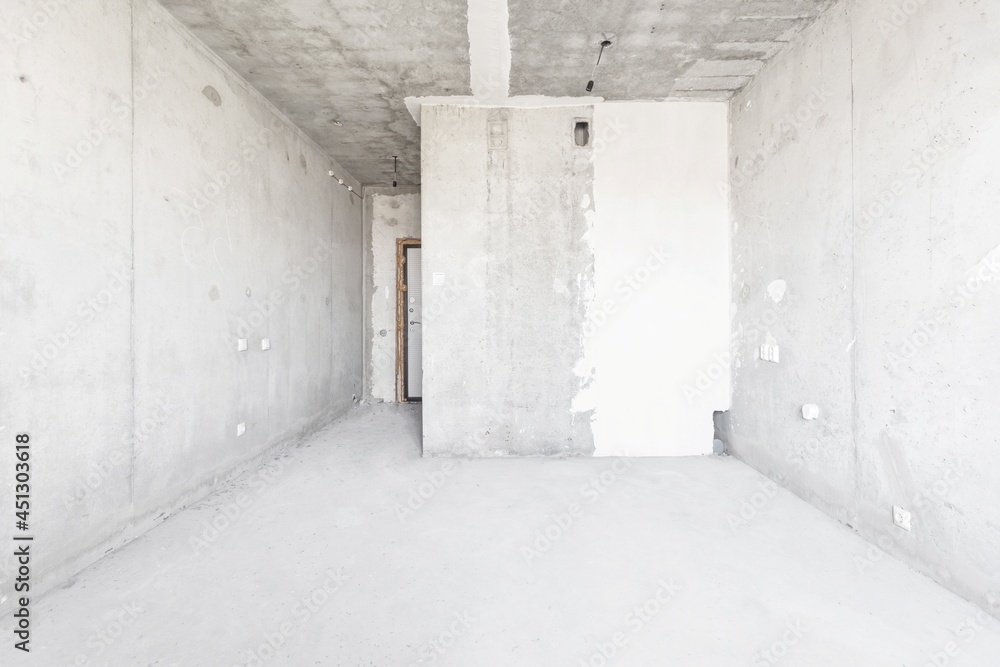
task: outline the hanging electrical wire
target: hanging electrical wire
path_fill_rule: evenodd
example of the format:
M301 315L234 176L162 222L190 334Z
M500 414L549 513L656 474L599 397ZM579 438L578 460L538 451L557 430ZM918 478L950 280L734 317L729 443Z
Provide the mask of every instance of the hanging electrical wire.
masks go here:
M610 40L605 39L601 43L598 58L593 70L591 79L586 86L587 93L592 92L595 84L596 71L601 61L604 50L613 44Z

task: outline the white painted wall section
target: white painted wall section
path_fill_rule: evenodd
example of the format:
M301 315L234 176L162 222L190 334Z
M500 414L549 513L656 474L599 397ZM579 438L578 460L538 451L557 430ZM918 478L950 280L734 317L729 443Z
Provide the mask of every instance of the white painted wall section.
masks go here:
M595 106L594 141L595 171L593 245L595 253L595 299L585 331L588 353L596 363L594 435L597 455L668 456L712 453L713 411L728 409L730 392L729 343L729 289L727 171L727 109L724 103L609 103Z
M474 97L481 100L498 101L508 97L511 65L511 45L508 27L508 9L507 0L468 0L468 27L470 43L470 63L472 92Z

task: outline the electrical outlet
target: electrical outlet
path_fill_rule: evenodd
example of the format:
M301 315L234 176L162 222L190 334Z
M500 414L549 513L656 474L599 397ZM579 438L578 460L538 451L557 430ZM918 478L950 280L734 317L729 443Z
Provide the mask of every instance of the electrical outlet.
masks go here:
M246 426L244 422L242 422L238 424L237 423L236 432L237 437L244 435L246 430Z
M911 531L911 513L908 511L898 506L893 506L893 523L897 526L907 531Z
M238 351L248 351L248 340L244 338L240 338L238 341Z
M775 363L779 363L779 345L774 345L764 344L760 346L759 355L761 360Z
M261 341L261 349L266 351L270 349L271 348L271 344L269 338L263 338Z

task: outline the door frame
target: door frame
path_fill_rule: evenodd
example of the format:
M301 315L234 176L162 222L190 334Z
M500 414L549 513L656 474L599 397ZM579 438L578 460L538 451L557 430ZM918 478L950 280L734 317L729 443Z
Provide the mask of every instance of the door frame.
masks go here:
M406 248L421 247L421 238L397 238L396 263L396 293L397 297L396 320L396 398L398 402L404 403L411 402L407 397L407 355L406 344L407 318L406 314L407 302L407 287L405 267L406 257ZM420 401L419 397L414 402Z

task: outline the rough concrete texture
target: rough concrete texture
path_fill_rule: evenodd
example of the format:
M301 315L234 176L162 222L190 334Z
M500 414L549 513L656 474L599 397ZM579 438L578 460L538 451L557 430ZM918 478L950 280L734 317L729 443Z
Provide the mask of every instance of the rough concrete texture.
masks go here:
M512 95L536 94L557 96L582 95L594 69L602 39L611 39L614 45L605 52L595 78L594 94L609 100L645 100L692 97L724 100L746 85L763 63L785 48L798 32L832 4L832 0L712 0L695 2L675 0L622 0L606 3L524 0L509 0L512 65L510 89Z
M852 527L874 543L986 609L1000 582L1000 508L996 501L996 481L1000 476L1000 451L995 446L1000 417L994 407L1000 360L996 351L1000 238L995 225L1000 196L987 182L1000 147L997 119L1000 95L992 84L1000 57L995 28L1000 22L1000 6L988 0L874 3L844 1L803 34L802 41L761 73L755 83L731 102L736 363L729 437L731 448L740 457ZM780 347L780 363L761 362L753 352L770 339ZM893 526L892 505L912 511L912 532ZM805 422L799 410L807 402L819 405L820 418ZM785 281L785 295L777 303L767 290L777 280Z
M621 0L601 4L548 0L447 0L413 3L396 0L347 3L315 0L162 0L171 11L365 184L389 183L392 154L401 156L400 183L419 184L419 129L406 112L404 98L477 95L494 103L504 95L581 96L594 67L599 43L607 33L615 42L598 71L596 94L615 101L678 98L726 100L830 4L833 0L711 0L706 2Z
M575 443L570 451L607 456L669 456L710 453L714 434L713 412L729 408L728 316L729 289L726 104L686 103L607 104L542 110L442 107L424 115L438 124L434 135L425 135L424 231L425 307L440 311L425 327L425 396L428 453L458 451L467 446L479 454L508 452L505 445L487 444L492 438L519 438L521 454L563 454L554 442ZM590 146L581 149L572 143L574 119L590 119ZM492 116L498 120L503 149L485 150ZM539 430L521 411L544 405L545 430ZM571 368L576 381L564 383L566 368Z
M38 602L30 665L412 665L475 666L623 665L871 667L941 665L993 666L1000 651L1000 625L986 622L974 606L929 581L738 461L713 457L658 459L633 465L606 459L445 461L421 457L418 408L382 405L376 410L355 413L171 519Z
M365 188L365 236L366 242L365 285L365 302L368 306L365 333L365 349L366 397L391 402L396 400L396 363L397 337L396 320L397 298L397 240L404 238L420 238L421 199L418 188L411 186L400 188Z
M185 0L164 0L164 4L227 62L366 185L391 182L392 155L400 156L400 183L419 184L419 130L407 111L403 99L409 95L466 95L471 94L467 0L440 0L414 3L403 0L374 0L350 3L315 0L211 0L195 3Z
M25 0L9 8L10 26L33 25L39 29L19 40L1 40L0 60L11 65L0 82L0 93L15 109L1 131L8 150L0 158L3 194L3 335L12 361L2 369L4 434L29 432L34 443L33 532L41 548L33 564L37 594L158 522L276 444L298 438L348 408L361 387L361 201L328 178L327 169L341 169L156 3L146 0L59 4L43 26L33 22L38 6ZM13 560L6 550L0 560L0 580L7 582ZM0 503L13 507L11 479L6 479ZM237 352L236 337L249 338L249 351ZM235 437L239 422L246 424L246 435ZM78 69L82 56L95 66ZM260 349L267 336L272 349Z
M484 456L594 453L589 410L573 410L573 399L585 382L586 371L576 366L584 356L583 337L587 301L593 293L593 253L584 237L590 225L585 211L593 205L592 146L577 147L572 138L576 118L592 122L591 106L527 110L483 107L423 106L423 161L422 212L424 320L423 395L426 454L433 455L464 453Z

